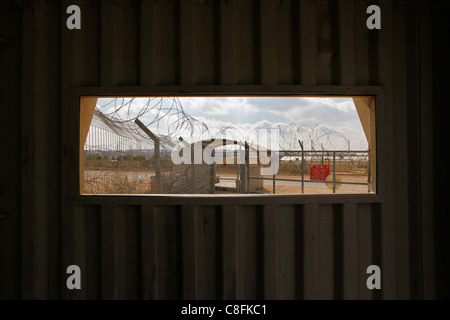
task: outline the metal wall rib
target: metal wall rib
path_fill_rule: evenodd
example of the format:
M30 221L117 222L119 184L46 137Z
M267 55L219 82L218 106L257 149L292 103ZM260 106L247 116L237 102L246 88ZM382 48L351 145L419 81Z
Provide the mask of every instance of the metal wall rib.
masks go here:
M422 125L417 113L420 107L432 102L420 83L407 81L408 76L416 73L425 50L410 26L422 23L415 5L427 6L419 1L377 1L382 10L382 30L370 31L365 27L366 5L361 1L196 1L76 1L82 11L82 30L68 30L65 26L65 10L73 1L49 1L35 0L23 9L24 38L23 109L29 116L23 119L23 137L29 142L25 153L35 160L24 164L23 194L23 270L22 297L27 298L46 298L245 299L261 298L274 299L352 299L433 297L432 260L422 260L421 241L409 236L419 232L421 221L432 220L432 211L422 207L411 207L413 197L420 198L430 191L404 187L415 178L411 168L420 168L415 156L420 152L420 142L407 135ZM69 87L78 86L203 85L201 84L268 85L298 84L303 85L385 85L385 122L381 127L386 133L387 141L380 141L381 158L388 162L385 177L386 198L382 203L366 204L357 203L288 205L164 206L102 204L98 205L75 205L70 198L66 162L76 155L69 141L70 128L77 125L68 115ZM383 274L381 291L371 292L365 287L366 269L369 264L380 264ZM68 291L65 286L65 268L72 264L80 265L82 272L82 290ZM414 267L419 262L428 272L424 277L421 268ZM431 78L427 70L421 70L423 78ZM426 278L426 291L419 284ZM430 247L430 238L422 240Z
M382 252L380 239L381 229L378 218L378 204L328 204L245 206L125 206L105 205L76 209L77 220L72 227L77 231L73 246L64 249L73 251L72 263L80 266L82 274L82 289L65 298L96 299L332 299L366 299L381 298L366 288L367 266L379 263Z

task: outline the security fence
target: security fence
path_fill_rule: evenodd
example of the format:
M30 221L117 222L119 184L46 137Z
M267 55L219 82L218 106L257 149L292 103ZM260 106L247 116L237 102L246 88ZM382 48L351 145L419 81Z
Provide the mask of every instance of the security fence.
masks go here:
M249 184L251 180L262 180L266 192L270 190L273 194L288 193L355 193L372 192L371 179L370 151L352 150L347 150L343 151L337 150L310 150L306 151L290 150L281 151L279 157L280 158L278 171L270 176L248 176ZM249 187L248 192L253 191Z
M175 134L165 135L135 119L131 121L121 121L96 109L84 147L84 194L145 194L154 193L165 194L198 193L286 194L321 193L365 193L373 191L371 177L371 159L369 150L324 150L322 145L322 150L273 150L278 144L269 148L251 142L225 139L219 147L213 145L222 139L205 139L195 140L191 137L189 143L181 137L182 131L176 131L181 135L176 139ZM218 155L222 161L210 163L203 158L198 164L193 162L174 164L173 154L181 142L186 151L199 147L201 157L209 147L210 155ZM287 142L287 128L275 130L280 141ZM290 146L303 148L303 142L298 140ZM179 120L180 126L185 125L187 121ZM318 144L311 139L311 147ZM205 136L212 135L207 131L203 131ZM190 123L196 123L194 118Z

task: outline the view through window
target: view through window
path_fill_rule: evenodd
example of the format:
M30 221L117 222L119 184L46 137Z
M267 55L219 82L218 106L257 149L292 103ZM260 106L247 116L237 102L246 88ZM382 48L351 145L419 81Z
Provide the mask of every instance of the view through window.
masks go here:
M336 193L341 194L374 193L376 172L375 159L374 108L373 97L325 97L239 96L219 97L205 96L185 97L81 97L80 114L80 194L319 194Z

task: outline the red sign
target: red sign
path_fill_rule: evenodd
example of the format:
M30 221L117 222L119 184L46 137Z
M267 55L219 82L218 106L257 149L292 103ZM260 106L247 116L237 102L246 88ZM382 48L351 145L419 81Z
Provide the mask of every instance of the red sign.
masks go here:
M329 165L311 165L310 168L310 180L320 180L324 181L329 174Z

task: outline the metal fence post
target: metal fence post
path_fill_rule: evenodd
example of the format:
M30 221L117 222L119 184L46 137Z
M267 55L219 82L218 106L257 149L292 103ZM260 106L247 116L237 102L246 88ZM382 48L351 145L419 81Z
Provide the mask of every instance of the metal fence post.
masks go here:
M276 193L275 186L276 185L275 174L273 174L273 194L275 194Z
M240 193L249 193L249 179L250 175L249 173L250 169L250 165L249 163L250 161L249 156L250 158L249 150L249 146L247 142L245 142L245 163L243 177L244 177L244 181L240 182L242 183L242 192Z
M155 156L155 173L157 192L158 194L161 193L161 175L160 154L160 143L159 138L148 129L140 120L136 119L135 118L135 123L153 140L155 149L154 158Z
M335 186L336 180L336 160L335 162L336 155L336 151L333 151L333 193L335 193L335 187L336 185Z
M195 168L195 164L194 162L195 158L194 153L194 149L195 143L192 143L191 146L191 176L192 190L195 195L196 191L196 183Z
M299 139L299 144L301 148L301 156L302 162L301 166L302 174L301 189L302 195L304 192L304 151L303 144Z
M210 166L210 194L214 194L215 192L215 165L213 162Z

